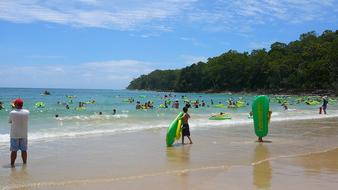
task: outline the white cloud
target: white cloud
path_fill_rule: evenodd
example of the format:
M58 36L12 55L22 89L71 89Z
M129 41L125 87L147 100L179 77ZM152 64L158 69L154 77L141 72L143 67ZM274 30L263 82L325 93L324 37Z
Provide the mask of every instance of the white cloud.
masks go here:
M276 23L278 21L295 24L313 21L332 22L336 22L338 10L337 6L338 4L337 0L239 0L235 1L227 0L160 0L156 1L150 0L72 0L48 0L44 1L34 0L0 0L0 19L13 22L21 22L25 23L38 22L44 22L61 24L82 27L96 27L123 30L172 31L176 22L184 25L191 24L191 26L201 27L201 24L207 31L237 31L245 33L251 31L256 25Z
M208 7L213 7L210 9L206 9L203 7L195 7L194 13L188 14L188 19L192 24L199 23L203 24L206 31L234 31L242 33L248 33L254 30L255 28L265 24L276 24L285 23L296 24L309 22L313 21L328 22L332 23L336 22L338 12L337 10L338 0L325 0L321 1L313 0L239 0L235 1L225 0L219 0L215 1L210 1Z
M0 19L15 22L22 22L26 23L39 21L70 25L84 27L95 27L110 28L122 30L132 30L142 24L146 24L152 21L160 21L177 15L196 0L165 0L161 1L139 0L119 0L111 1L79 0L74 1L58 0L49 0L42 2L35 0L30 1L22 0L5 0L0 2ZM161 28L168 30L167 26L158 26Z
M48 87L85 88L97 88L120 89L125 88L133 78L135 78L142 74L150 72L154 69L150 63L134 60L112 60L110 61L94 62L75 65L47 65L43 64L18 66L0 64L0 70L7 71L2 73L3 80L0 81L0 86L25 87Z

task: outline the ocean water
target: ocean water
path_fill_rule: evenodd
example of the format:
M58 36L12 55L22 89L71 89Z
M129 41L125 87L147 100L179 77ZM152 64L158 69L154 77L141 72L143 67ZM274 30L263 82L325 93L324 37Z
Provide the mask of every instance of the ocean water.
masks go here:
M206 103L206 107L190 108L189 112L191 116L191 130L207 130L211 127L226 127L230 128L240 124L251 124L253 120L248 118L248 114L251 110L251 103L257 94L240 94L220 93L216 94L194 93L172 93L170 97L165 99L173 101L178 100L180 104L180 109L170 108L160 108L160 104L164 104L165 96L171 93L165 92L114 90L53 89L4 88L0 88L0 101L4 103L5 108L0 111L0 148L8 147L10 125L8 123L8 114L11 110L10 102L17 97L24 99L24 107L31 112L29 123L29 135L30 143L41 141L53 141L63 138L74 138L90 136L109 135L123 133L134 133L145 130L155 130L164 129L168 127L170 123L182 109L184 100L194 101L199 100L200 104L202 100ZM338 107L335 97L329 97L334 100L329 102L327 115L318 115L318 109L321 104L317 105L307 105L303 103L297 103L297 98L303 96L287 96L289 110L285 111L281 105L276 99L277 96L270 95L270 108L273 112L272 117L272 122L280 122L288 120L296 120L313 119L327 117L338 117ZM245 101L245 106L237 109L224 107L218 108L214 106L219 103L227 105L228 98L235 100L241 99ZM227 113L233 118L231 120L215 121L207 119L212 115L222 112ZM136 101L140 101L142 104L148 101L154 102L154 109L135 109ZM77 109L79 102L86 102L95 100L95 104L86 104L85 109L81 110ZM36 102L43 102L46 106L42 108L36 107ZM41 94L46 90L52 94L47 96ZM135 99L133 103L125 102L129 98ZM113 116L113 109L116 109L116 114ZM210 104L212 99L214 104ZM70 106L66 109L66 104ZM102 115L98 114L102 111ZM55 117L56 113L59 117Z

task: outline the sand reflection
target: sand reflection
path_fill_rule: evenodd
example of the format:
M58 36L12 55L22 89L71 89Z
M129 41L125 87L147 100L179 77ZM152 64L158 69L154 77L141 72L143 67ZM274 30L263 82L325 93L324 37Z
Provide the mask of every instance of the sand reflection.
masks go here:
M184 146L180 144L177 145L172 147L168 147L167 150L167 159L169 167L170 168L175 170L180 171L177 175L177 183L179 183L183 189L188 189L189 187L189 181L190 171L186 169L191 167L190 166L190 151L191 147L190 145L186 145Z
M259 189L269 189L271 185L272 175L272 169L270 163L268 159L270 155L267 146L261 143L259 143L256 147L255 149L253 167L253 184Z
M11 171L9 173L9 184L14 185L20 184L24 184L24 183L29 181L30 179L29 173L28 172L27 167L26 165L16 164L16 166L15 168L11 168Z
M177 144L177 145L170 147L168 147L166 151L168 163L172 166L179 166L188 167L188 166L190 162L190 153L191 145L185 145Z

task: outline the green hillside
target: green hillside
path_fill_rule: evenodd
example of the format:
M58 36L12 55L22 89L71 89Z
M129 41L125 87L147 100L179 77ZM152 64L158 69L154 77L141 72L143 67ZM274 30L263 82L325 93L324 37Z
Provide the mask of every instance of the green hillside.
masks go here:
M129 89L168 91L186 92L219 91L234 91L232 92L244 91L253 92L263 90L284 92L293 91L316 91L321 90L338 92L338 31L325 30L319 37L314 31L303 34L301 34L299 40L293 41L288 44L277 42L273 43L269 51L265 49L260 49L242 53L232 50L228 51L217 57L208 58L207 63L201 62L195 63L190 66L176 70L156 70L146 75L142 75L130 82Z

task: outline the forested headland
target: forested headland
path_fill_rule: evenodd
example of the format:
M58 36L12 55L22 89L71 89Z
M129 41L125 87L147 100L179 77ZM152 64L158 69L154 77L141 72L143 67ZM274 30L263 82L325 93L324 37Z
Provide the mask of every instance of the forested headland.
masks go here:
M301 92L325 92L338 93L338 31L325 30L319 37L314 31L306 33L300 35L299 40L293 41L287 44L278 42L271 44L270 50L260 49L242 53L234 50L230 50L217 57L208 58L207 62L199 62L185 68L174 70L156 70L146 75L142 75L129 83L128 89L186 92L220 92L224 91L237 92L243 91L248 92Z

